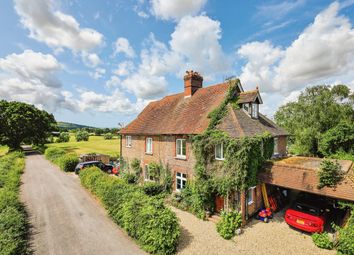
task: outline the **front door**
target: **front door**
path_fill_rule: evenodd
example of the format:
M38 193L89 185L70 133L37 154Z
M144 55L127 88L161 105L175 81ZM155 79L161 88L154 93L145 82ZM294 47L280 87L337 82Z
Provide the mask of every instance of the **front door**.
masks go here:
M224 198L220 196L216 196L215 201L215 209L216 213L220 213L222 209L223 210L224 208Z

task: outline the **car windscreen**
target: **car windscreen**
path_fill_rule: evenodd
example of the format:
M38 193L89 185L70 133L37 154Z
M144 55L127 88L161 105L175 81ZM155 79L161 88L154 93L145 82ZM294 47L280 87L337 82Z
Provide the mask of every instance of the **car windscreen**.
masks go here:
M307 204L299 203L294 203L294 206L293 204L292 209L306 213L316 216L319 216L322 212L322 210L321 209Z

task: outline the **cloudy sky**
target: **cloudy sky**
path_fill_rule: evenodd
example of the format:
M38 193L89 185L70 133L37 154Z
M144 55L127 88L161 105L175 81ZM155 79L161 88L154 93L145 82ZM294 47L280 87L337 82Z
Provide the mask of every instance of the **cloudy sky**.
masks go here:
M310 85L344 83L354 88L354 0L344 0L336 2L324 0L261 1L173 0L29 0L0 1L0 99L28 102L53 113L57 120L102 127L114 127L120 122L128 123L151 101L183 90L183 74L188 69L198 70L204 77L204 86L218 83L233 75L239 77L245 89L253 89L259 85L264 103L260 110L271 117L281 104L295 99L301 90Z

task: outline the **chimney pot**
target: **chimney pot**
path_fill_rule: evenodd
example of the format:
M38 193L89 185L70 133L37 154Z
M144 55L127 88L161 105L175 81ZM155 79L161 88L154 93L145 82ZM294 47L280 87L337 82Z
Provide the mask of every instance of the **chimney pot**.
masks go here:
M189 97L193 95L199 88L202 88L203 81L203 77L197 72L192 70L188 71L187 69L186 74L184 77L184 95L185 97Z

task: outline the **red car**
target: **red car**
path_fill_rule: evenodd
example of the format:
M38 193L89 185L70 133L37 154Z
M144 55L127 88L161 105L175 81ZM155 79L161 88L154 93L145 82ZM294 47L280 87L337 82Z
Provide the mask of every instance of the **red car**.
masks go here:
M296 200L288 210L286 210L285 217L285 221L291 226L300 230L313 233L315 232L320 233L324 231L324 227L327 219L329 210L327 201L319 196L306 193L300 193Z

